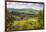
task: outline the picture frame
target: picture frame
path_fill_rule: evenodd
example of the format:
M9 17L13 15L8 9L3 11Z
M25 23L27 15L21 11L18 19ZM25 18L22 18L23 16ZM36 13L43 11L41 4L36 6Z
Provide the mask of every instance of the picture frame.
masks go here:
M7 31L7 14L8 16L7 8L7 4L8 6L7 2L14 2L25 3L32 3L39 4L43 4L43 28L41 29L44 29L44 3L42 2L34 2L22 1L6 1L5 4L5 31ZM29 30L41 30L39 29L26 29ZM13 30L14 31L26 31L24 30ZM9 31L13 31L11 30L9 30Z

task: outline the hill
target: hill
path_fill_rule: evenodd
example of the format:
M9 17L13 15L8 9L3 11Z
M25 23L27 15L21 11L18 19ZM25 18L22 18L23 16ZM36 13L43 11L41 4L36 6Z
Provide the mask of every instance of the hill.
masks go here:
M34 15L38 13L38 10L32 9L33 8L24 9L20 9L8 8L7 10L10 14L15 15L21 15L22 16L27 15L31 16L29 15Z

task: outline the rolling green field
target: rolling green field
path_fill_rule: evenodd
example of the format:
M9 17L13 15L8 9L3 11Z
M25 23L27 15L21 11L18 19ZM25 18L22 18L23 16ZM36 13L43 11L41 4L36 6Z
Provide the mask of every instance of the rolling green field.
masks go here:
M42 24L43 26L43 21L41 21L39 22L38 18L27 18L29 19L22 20L16 21L18 20L14 21L12 22L14 23L9 24L11 25L8 25L11 31L12 30L29 30L40 29L41 28L42 29L43 28Z

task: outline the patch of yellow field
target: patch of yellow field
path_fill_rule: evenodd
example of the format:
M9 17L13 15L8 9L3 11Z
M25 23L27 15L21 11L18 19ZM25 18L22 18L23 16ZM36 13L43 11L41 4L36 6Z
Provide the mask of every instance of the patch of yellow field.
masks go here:
M34 18L29 18L29 19L17 21L14 21L14 26L17 25L17 24L22 26L26 24L29 22L37 22L39 20ZM30 24L28 24L28 25L29 25Z

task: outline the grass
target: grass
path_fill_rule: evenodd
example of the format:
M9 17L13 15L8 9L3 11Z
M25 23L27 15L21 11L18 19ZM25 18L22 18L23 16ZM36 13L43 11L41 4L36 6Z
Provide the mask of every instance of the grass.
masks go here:
M40 24L38 21L38 19L34 18L29 18L27 19L18 21L14 21L13 26L15 30L25 30L32 29L36 29L40 28L41 25Z

